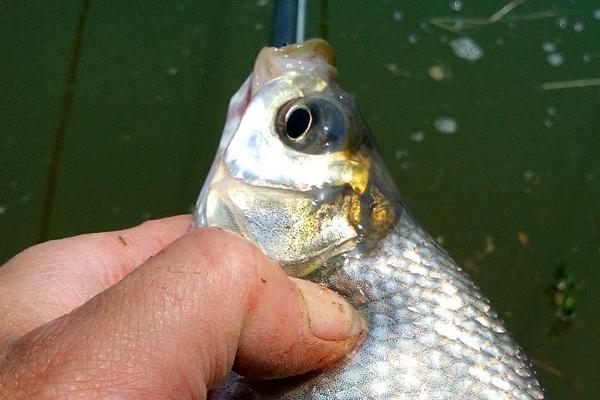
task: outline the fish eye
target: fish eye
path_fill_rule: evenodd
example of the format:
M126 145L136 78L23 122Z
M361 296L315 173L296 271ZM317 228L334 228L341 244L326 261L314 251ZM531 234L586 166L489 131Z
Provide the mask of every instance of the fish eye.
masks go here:
M298 105L290 108L286 114L285 119L285 133L287 137L294 140L298 139L306 133L310 128L312 124L312 114L309 108L303 105Z
M294 150L309 154L321 154L339 150L348 145L348 120L340 106L330 99L319 96L308 96L295 98L287 102L279 109L275 122L275 128L282 142Z

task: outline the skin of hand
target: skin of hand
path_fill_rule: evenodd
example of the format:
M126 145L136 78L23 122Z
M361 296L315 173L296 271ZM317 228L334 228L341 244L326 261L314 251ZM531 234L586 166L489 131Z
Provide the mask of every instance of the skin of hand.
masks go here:
M22 252L0 267L0 399L97 399L101 398L138 399L202 399L221 382L231 368L241 374L262 379L281 378L323 368L344 357L363 337L366 326L361 316L339 295L314 283L288 277L282 269L250 243L235 234L216 228L190 230L191 216L179 216L147 222L123 231L88 234L39 244Z

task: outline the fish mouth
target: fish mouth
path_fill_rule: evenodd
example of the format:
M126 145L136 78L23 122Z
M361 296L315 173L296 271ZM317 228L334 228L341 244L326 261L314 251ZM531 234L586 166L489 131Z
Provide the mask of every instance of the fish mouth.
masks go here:
M325 40L319 39L311 39L303 42L278 48L274 48L276 52L287 58L312 59L321 59L326 62L331 66L335 66L335 53L332 47Z
M258 92L262 86L271 81L279 78L291 72L301 73L305 72L322 75L326 78L335 79L337 72L335 68L335 54L333 48L325 41L321 39L311 39L304 42L290 45L278 48L272 47L267 47L262 49L256 59L252 76L252 95Z
M292 71L313 73L319 73L328 78L335 79L337 72L335 68L335 52L329 43L321 39L311 39L301 43L284 46L279 48L273 47L266 47L261 50L256 60L253 71L248 81L244 83L232 100L228 111L227 120L233 119L241 119L253 97L266 84Z
M338 75L335 66L335 52L329 43L321 39L311 39L301 43L284 46L279 48L273 47L266 47L262 49L257 57L252 74L248 85L244 84L240 93L236 94L241 100L229 109L228 118L233 114L241 117L247 108L251 100L264 85L292 71L301 72L318 73L330 78L334 78Z

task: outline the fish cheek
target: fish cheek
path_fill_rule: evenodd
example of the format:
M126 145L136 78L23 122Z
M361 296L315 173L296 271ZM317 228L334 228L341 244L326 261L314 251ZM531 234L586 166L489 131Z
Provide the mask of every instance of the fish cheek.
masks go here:
M348 222L343 211L348 208L343 199L333 204L327 203L317 204L310 195L292 195L288 192L281 193L276 191L267 194L255 196L250 207L240 211L244 214L249 232L252 237L269 255L280 263L289 275L303 277L319 267L324 260L341 251L345 243L356 238L357 233L353 225Z
M344 195L334 196L325 202L316 202L313 193L297 192L273 188L256 187L237 180L230 180L226 183L213 185L208 198L207 217L209 226L218 226L234 231L254 243L266 254L274 260L280 263L289 275L297 277L304 277L318 268L329 258L351 248L358 241L358 234L355 224L349 217L357 201L352 195Z

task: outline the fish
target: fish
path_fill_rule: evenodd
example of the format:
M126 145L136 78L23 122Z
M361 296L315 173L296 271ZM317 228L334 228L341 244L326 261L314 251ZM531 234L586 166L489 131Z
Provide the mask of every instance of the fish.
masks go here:
M323 400L330 399L544 399L544 391L528 358L486 298L467 274L420 225L404 204L371 134L352 97L338 85L334 51L325 40L313 39L278 48L265 47L259 52L251 74L231 100L224 129L214 161L201 190L194 212L196 227L215 226L230 230L251 241L268 256L279 263L289 275L317 282L345 296L365 318L369 327L364 340L354 352L330 368L298 377L269 381L255 380L232 373L209 398L222 400L245 399Z

